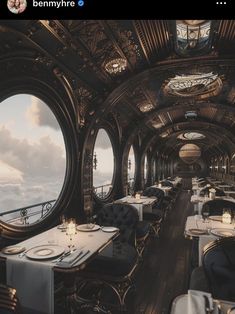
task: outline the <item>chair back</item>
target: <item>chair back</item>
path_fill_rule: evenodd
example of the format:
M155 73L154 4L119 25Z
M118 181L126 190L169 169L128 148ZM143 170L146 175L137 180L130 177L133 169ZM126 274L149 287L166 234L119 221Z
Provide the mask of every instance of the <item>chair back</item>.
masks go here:
M211 200L203 204L202 211L202 215L204 211L209 211L209 215L222 215L223 213L223 209L230 209L233 214L235 214L235 202L227 201L229 200L217 199L213 199L215 200Z
M203 256L202 261L205 272L210 288L213 298L218 299L226 300L235 302L235 238L233 237L231 238L224 238L210 243L205 247Z
M98 212L97 217L97 223L103 226L113 226L119 228L120 234L118 238L120 242L125 242L130 244L135 245L135 233L137 225L139 218L137 210L135 207L129 204L115 203L111 203L106 205Z
M161 182L162 186L168 186L173 188L174 187L173 183L167 180L165 180Z
M164 198L164 194L163 190L160 189L155 187L150 187L146 188L143 192L143 195L146 196L150 197L153 196L157 197L158 200L160 200Z
M2 284L0 284L0 313L3 314L13 314L13 313L17 314L21 314L21 307L16 293L16 289L13 288L9 286Z

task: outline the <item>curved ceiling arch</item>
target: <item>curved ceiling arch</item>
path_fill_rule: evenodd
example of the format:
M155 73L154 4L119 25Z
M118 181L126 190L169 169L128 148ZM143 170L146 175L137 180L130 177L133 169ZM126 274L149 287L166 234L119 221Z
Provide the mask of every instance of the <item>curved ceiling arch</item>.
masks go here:
M177 123L173 126L175 127L180 125L181 129L173 132L170 136L175 135L177 135L185 131L191 130L194 131L199 131L202 133L208 133L215 140L219 137L220 141L221 142L214 143L215 148L219 143L226 143L227 148L230 147L234 147L235 143L232 142L231 138L233 137L233 133L232 133L227 130L226 130L219 125L215 125L211 123L203 122L200 123L204 126L204 129L198 129L198 126L193 123L186 122L182 123ZM143 155L151 146L155 146L160 147L162 141L162 146L168 147L167 146L167 142L165 137L164 140L160 138L160 142L159 139L159 134L155 134L151 133L143 140L144 145L142 148ZM181 146L184 144L182 140L182 144ZM167 129L168 127L164 128ZM199 141L196 142L199 143Z

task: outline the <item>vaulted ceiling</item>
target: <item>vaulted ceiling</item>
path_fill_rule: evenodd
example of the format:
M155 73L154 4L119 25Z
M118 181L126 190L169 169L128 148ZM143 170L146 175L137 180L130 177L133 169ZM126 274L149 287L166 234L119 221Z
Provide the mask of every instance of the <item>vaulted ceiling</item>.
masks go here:
M0 21L0 42L1 67L6 66L6 59L9 63L11 58L21 58L27 67L27 59L31 58L37 64L43 65L47 71L53 72L55 68L59 68L64 74L70 83L79 102L85 126L91 116L104 115L113 112L124 129L132 127L134 131L141 130L151 141L151 145L155 146L163 143L163 151L167 153L177 152L184 142L177 136L187 131L199 131L205 135L205 139L195 140L207 155L220 153L222 145L228 153L234 147L235 113L235 21L230 20L199 21L199 32L203 33L203 25L209 25L210 34L201 35L200 49L195 49L195 40L181 34L186 26L189 34L194 36L193 31L197 21L151 20L59 20L24 20L20 21ZM115 69L119 62L124 62L123 69L115 74ZM108 69L110 65L114 73L109 73Z

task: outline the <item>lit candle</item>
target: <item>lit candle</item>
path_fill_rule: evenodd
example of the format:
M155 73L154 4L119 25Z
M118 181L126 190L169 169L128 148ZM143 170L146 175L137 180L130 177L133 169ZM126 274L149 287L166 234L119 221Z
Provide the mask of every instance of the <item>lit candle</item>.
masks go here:
M225 210L222 216L222 222L226 224L230 224L231 222L231 215L229 211L227 210Z

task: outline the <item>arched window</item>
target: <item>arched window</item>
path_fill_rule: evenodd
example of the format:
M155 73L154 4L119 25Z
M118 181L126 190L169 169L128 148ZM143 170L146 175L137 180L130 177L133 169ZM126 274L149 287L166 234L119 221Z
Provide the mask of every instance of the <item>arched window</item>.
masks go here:
M147 180L147 173L148 167L147 154L145 154L144 161L144 184L146 184Z
M93 186L95 195L100 199L104 199L108 196L112 189L112 185L114 169L114 157L112 145L108 133L102 128L98 131L95 143L93 155Z
M128 165L127 169L128 177L128 185L130 190L133 190L134 188L135 172L135 155L134 151L133 146L131 146L129 151L128 160ZM130 191L129 191L130 193L132 192Z
M64 140L59 123L47 104L37 97L27 94L19 94L8 98L0 103L0 210L0 219L7 223L15 225L24 226L41 221L53 208L62 189L65 177L66 165L66 153Z
M156 180L156 159L154 159L152 163L152 179L151 177L152 184L154 184Z

